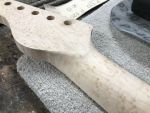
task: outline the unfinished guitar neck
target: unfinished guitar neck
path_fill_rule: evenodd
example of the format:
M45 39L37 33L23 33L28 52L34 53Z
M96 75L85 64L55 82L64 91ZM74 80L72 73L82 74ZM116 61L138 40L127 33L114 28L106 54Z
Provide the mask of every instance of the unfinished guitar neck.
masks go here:
M81 22L76 20L72 20L54 13L43 10L12 0L0 0L0 23L4 24L10 28L17 46L22 52L28 55L48 62L52 64L61 71L67 76L87 94L101 106L110 113L149 113L150 109L150 86L146 84L105 57L100 54L93 46L91 40L91 36L92 26L86 23Z

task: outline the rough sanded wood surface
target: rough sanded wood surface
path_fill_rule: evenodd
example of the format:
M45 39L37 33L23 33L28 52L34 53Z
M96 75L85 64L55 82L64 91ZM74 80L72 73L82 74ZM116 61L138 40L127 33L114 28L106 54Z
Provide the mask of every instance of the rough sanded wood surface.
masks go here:
M30 6L11 0L1 0L0 3L0 22L4 24L10 28L15 40L18 47L22 52L28 55L39 59L44 60L52 64L65 74L88 95L107 111L110 113L149 113L150 109L150 86L146 84L111 61L105 57L100 54L93 46L91 40L91 36L92 26L88 24L74 20L70 20L57 14L52 13Z

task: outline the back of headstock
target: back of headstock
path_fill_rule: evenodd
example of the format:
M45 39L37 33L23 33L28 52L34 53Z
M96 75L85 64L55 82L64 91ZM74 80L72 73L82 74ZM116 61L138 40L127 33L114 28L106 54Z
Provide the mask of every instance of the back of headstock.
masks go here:
M58 53L70 55L73 54L84 54L89 51L89 49L91 45L91 34L92 26L88 24L75 20L69 19L60 15L43 10L12 0L1 0L0 3L0 23L2 23L9 27L10 27L11 30L14 38L17 44L19 49L26 54L30 55L34 50L39 51L53 52Z

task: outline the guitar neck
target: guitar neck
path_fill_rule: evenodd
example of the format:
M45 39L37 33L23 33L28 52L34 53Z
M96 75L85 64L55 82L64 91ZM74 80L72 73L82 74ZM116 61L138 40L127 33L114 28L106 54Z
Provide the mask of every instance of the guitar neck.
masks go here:
M150 108L150 89L149 85L148 85L125 70L99 53L95 48L91 48L91 50L87 55L78 57L74 57L57 55L53 57L52 64L65 74L76 84L88 95L94 100L109 113L148 113Z
M146 84L116 64L109 60L98 52L93 46L91 40L91 36L92 26L86 23L64 17L57 14L42 10L16 1L10 0L0 0L0 23L4 24L10 28L17 46L22 52L28 55L48 62L52 64L56 67L67 76L87 94L101 106L110 113L149 113L150 107L150 87Z

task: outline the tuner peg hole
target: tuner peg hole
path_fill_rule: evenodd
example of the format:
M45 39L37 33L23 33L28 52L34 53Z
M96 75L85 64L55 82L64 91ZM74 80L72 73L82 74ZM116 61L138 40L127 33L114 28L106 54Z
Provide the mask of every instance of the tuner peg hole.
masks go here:
M9 2L7 2L3 5L11 5L13 3Z
M38 11L34 11L33 10L32 15L38 15L40 13Z
M56 18L53 16L48 16L47 19L50 20L54 20Z
M25 9L25 7L21 6L20 6L16 9L21 10Z
M72 23L73 22L66 20L68 21L64 21L64 24L67 25L71 25Z

